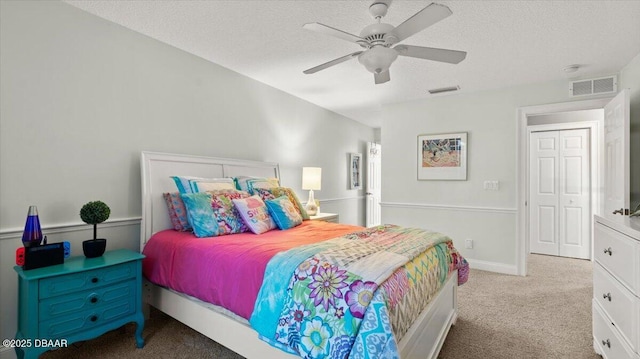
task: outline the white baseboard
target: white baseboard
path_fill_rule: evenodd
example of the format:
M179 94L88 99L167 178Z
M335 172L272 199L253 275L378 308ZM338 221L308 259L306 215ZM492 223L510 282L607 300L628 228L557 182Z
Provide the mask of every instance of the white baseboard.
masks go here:
M511 265L502 263L471 259L469 258L464 258L469 262L470 268L475 269L486 271L499 273L513 275L518 275L517 267L515 264Z

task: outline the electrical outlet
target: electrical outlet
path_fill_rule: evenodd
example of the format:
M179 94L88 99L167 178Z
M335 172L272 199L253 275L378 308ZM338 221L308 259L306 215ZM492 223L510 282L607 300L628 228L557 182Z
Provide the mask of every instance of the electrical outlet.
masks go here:
M465 248L470 249L474 248L473 247L473 240L471 239L466 239L465 242Z

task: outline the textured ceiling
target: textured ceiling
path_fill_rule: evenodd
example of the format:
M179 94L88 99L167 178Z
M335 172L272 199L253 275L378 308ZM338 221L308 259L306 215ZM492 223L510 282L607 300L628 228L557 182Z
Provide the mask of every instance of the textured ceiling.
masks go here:
M400 56L391 67L391 82L374 86L373 76L355 59L311 75L302 74L303 70L359 50L359 46L342 40L302 29L302 25L309 22L318 22L358 35L363 27L374 22L368 12L369 1L87 1L68 0L67 3L198 56L318 105L374 127L380 127L379 109L384 104L427 98L429 89L459 85L462 93L557 80L568 79L562 68L572 64L581 64L581 70L574 75L584 78L616 73L640 51L640 1L596 1L592 0L550 1L440 1L453 11L453 15L404 41L404 44L468 51L466 59L457 65L441 63ZM396 26L432 2L395 0L383 21Z

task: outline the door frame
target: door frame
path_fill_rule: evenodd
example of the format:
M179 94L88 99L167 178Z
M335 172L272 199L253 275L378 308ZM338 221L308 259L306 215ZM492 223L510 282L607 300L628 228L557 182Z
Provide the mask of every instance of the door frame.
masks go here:
M589 161L590 169L589 173L590 179L590 207L589 211L590 225L590 260L593 260L593 216L598 208L601 200L600 196L601 176L597 176L603 172L600 171L602 160L602 144L598 135L603 127L603 123L596 121L581 121L577 122L570 122L527 126L527 145L528 147L531 134L535 132L558 131L580 129L589 129ZM531 155L527 146L526 188L526 193L525 202L530 203L529 179L531 164ZM530 252L530 207L528 204L525 208L527 218L526 219L527 232L526 232L525 255Z
M528 211L527 201L529 197L528 190L528 182L529 138L527 120L529 116L555 113L596 109L604 109L604 107L613 97L610 96L602 98L560 103L521 107L517 109L516 148L516 174L517 178L516 189L517 215L516 226L516 233L517 235L515 249L516 253L516 267L517 275L527 276L527 266L526 259L529 244ZM596 132L598 148L601 148L603 136L603 130L600 124L596 130L591 132ZM598 166L595 178L600 184L601 172ZM601 154L597 154L596 164L599 166L602 162ZM597 200L599 202L601 194L599 190L596 190Z

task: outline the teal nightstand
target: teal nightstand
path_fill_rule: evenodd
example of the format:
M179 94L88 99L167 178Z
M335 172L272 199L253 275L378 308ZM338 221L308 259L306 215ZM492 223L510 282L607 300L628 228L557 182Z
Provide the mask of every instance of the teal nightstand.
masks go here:
M42 353L55 347L46 344L59 345L66 340L66 344L91 339L131 322L137 322L135 336L138 349L144 346L142 335L144 320L142 309L142 276L141 265L144 255L125 249L106 251L103 256L97 258L73 257L66 260L64 264L24 271L20 266L13 267L18 274L18 298L19 302L18 315L18 329L16 337L22 348L15 348L18 358L36 358Z

